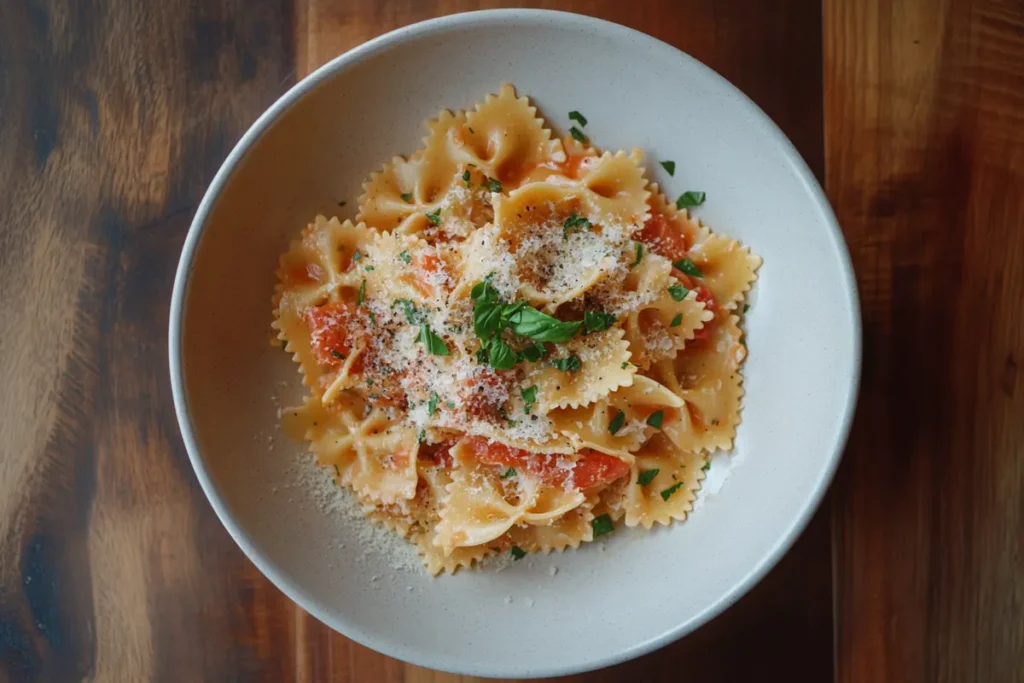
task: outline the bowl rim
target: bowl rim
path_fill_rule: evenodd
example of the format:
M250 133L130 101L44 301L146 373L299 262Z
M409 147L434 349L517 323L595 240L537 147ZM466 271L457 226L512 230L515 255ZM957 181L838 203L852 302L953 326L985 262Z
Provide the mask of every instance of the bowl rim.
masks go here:
M763 578L791 548L817 510L838 468L850 431L858 396L862 361L862 331L858 289L850 255L840 227L823 189L794 145L769 116L743 92L711 68L676 47L640 31L603 19L564 11L533 9L490 9L446 15L395 29L361 44L330 60L292 86L256 119L226 157L201 200L188 231L176 271L169 314L168 344L169 364L173 401L182 438L197 478L218 519L251 562L292 601L327 626L362 645L386 655L421 666L467 675L490 677L550 677L590 671L624 662L654 651L689 634L729 608ZM214 204L249 150L286 111L328 79L407 40L439 32L510 20L557 22L565 26L582 27L635 40L682 61L736 95L737 102L773 137L824 219L837 256L851 317L849 321L854 335L845 404L825 467L799 512L772 547L748 573L720 597L697 614L653 638L603 654L582 665L520 664L513 669L499 662L484 663L410 651L398 644L368 636L356 623L327 612L303 588L284 576L274 561L251 542L247 531L235 520L207 468L195 435L185 389L182 357L183 317L194 258Z

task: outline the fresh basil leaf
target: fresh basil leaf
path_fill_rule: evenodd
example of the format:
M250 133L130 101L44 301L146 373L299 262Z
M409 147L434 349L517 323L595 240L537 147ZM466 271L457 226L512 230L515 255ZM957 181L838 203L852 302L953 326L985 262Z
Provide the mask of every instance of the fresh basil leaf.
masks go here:
M668 287L668 291L674 301L682 301L688 295L689 291L686 287L677 283Z
M706 196L705 192L691 191L686 191L676 200L676 205L678 209L687 208L691 208L699 206L704 203Z
M470 186L471 176L471 174L469 170L465 170L462 175L462 178L468 188Z
M682 482L678 482L670 487L661 491L660 494L663 500L663 501L667 501L672 495L682 487Z
M526 347L519 352L520 357L525 360L531 362L536 362L544 358L547 354L547 349L542 343L535 343Z
M500 479L504 480L512 477L516 475L516 470L513 468L508 468L505 472L500 475Z
M575 335L582 325L582 321L563 322L530 306L524 306L508 319L513 331L517 334L527 337L536 341L558 343L563 343L568 341Z
M488 361L490 366L495 369L502 370L507 370L514 367L516 362L516 353L512 348L499 339L495 338L489 345L488 352Z
M571 355L565 358L557 359L551 361L551 365L557 369L564 372L576 372L583 366L578 356L574 355Z
M429 212L425 213L426 218L435 226L439 226L441 222L440 214L441 212L440 208L433 212Z
M675 166L675 161L663 161L659 163L666 171L670 176L674 176Z
M563 239L567 238L573 233L582 230L589 230L592 226L591 222L586 218L573 213L568 216L563 223Z
M670 327L675 327L681 325L683 317L681 313L677 313L672 319L670 323Z
M489 338L498 331L501 322L503 305L499 303L495 302L476 303L473 310L473 316L474 330L478 338L483 339Z
M690 258L684 258L673 263L673 266L688 275L701 279L704 277L702 272Z
M422 324L418 341L422 342L429 353L433 355L444 356L449 356L450 352L447 346L443 340L431 331L428 325Z
M502 184L498 179L488 177L483 185L491 192L496 193L501 193L503 189Z
M513 546L509 552L516 561L520 560L526 556L527 552L521 548L517 546Z
M570 127L570 133L572 137L576 140L580 142L587 142L587 137L581 130L574 126Z
M584 312L584 323L588 331L593 332L599 332L609 328L616 322L616 318L613 314L597 311L588 311Z
M645 486L651 483L660 471L659 469L655 468L656 469L644 470L638 475L637 484L641 486Z
M649 416L646 421L647 424L657 429L661 429L663 423L664 417L664 410L658 410Z
M578 111L573 110L569 112L568 117L570 120L574 120L578 122L580 126L585 127L588 122L586 118Z
M612 532L614 529L614 524L609 514L602 514L591 521L594 539Z
M525 407L525 411L529 414L536 400L537 392L537 386L534 385L526 389L521 390L521 395L524 401Z
M621 430L625 423L625 414L622 410L618 410L612 419L609 424L609 431L613 436L620 430Z

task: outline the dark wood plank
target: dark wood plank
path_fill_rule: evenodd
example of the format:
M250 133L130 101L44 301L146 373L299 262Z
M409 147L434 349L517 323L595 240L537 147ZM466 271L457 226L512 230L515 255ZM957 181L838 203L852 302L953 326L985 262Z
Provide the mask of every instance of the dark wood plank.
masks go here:
M397 4L272 0L137 3L24 0L0 5L0 320L0 369L7 383L0 407L0 679L15 681L419 681L461 680L382 657L331 632L293 606L244 559L216 520L197 486L178 436L166 377L166 321L173 270L191 214L218 165L246 126L298 76L342 51L389 29L435 15L499 4L445 0ZM667 40L712 65L753 96L787 131L818 173L823 170L819 6L807 0L765 4L749 0L724 6L712 0L637 3L564 1L534 5L581 11L625 23ZM792 680L825 680L831 671L829 526L821 514L791 554L751 595L692 637L633 663L569 680L676 680L682 672L704 681L746 680L768 669L785 670Z
M827 1L824 13L827 189L850 243L861 288L866 340L862 395L851 445L834 494L839 681L849 682L1024 681L1024 396L1019 367L1024 354L1024 6L1020 2Z
M0 337L0 366L6 385L0 405L0 679L17 681L144 680L247 680L257 672L277 681L290 676L289 625L289 608L242 557L214 517L195 480L178 436L167 377L166 323L175 262L193 210L231 144L280 92L293 68L291 5L272 0L195 3L182 0L148 3L27 0L0 4L0 308L5 322Z

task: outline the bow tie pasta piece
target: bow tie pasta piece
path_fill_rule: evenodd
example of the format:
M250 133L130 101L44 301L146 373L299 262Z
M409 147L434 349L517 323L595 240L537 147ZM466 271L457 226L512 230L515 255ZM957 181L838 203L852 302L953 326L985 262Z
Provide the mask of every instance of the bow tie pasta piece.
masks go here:
M362 346L363 330L352 314L360 283L355 266L359 254L373 238L374 233L364 226L318 216L303 232L301 239L294 241L279 263L272 328L299 365L306 385L318 393L347 375Z
M678 289L679 285L674 284L663 290L658 298L628 314L624 327L633 363L644 370L654 362L675 357L705 324L713 320L714 314L705 308L705 304L697 299L698 294L695 290Z
M420 306L426 305L435 310L443 305L454 282L452 278L454 267L449 263L447 250L430 245L423 240L413 236L382 233L366 248L366 257L362 265L366 285L364 295L367 299L375 300L388 308L393 302L408 300Z
M689 216L685 209L677 209L675 203L668 199L660 189L657 183L651 183L649 187L650 193L648 199L650 213L641 230L637 235L637 239L645 243L650 251L672 261L685 257L687 251L696 241L701 231L699 227Z
M555 409L548 414L558 430L571 438L578 447L590 448L627 457L629 452L637 450L650 436L664 427L666 418L670 422L685 403L670 390L652 379L637 374L630 385L621 387L603 398L581 407ZM660 412L661 419L651 417ZM651 420L660 426L652 427Z
M740 340L742 335L736 316L730 316L720 321L715 321L706 339L689 347L674 359L660 362L651 368L650 374L668 387L685 402L685 409L679 411L679 419L665 425L664 432L678 448L690 451L711 451L731 448L740 419L740 405L743 393L740 367L747 352Z
M604 331L576 337L564 344L559 344L557 350L545 361L532 364L527 371L527 383L537 386L537 405L539 410L545 413L555 408L576 407L596 401L618 388L630 383L636 370L630 363L628 346L622 329L613 327ZM578 370L568 364L573 358L578 359ZM557 363L565 364L566 370L559 369Z
M587 190L588 198L592 201L603 220L620 222L638 229L644 224L649 215L647 183L641 163L642 155L638 149L627 155L623 150L615 153L606 152L598 158L588 157L582 160L579 167L579 179L575 184Z
M761 257L751 253L748 247L743 247L737 241L721 235L712 234L708 229L702 228L695 243L688 252L688 256L702 275L701 279L711 292L718 307L732 311L744 297L757 277L756 272L762 261Z
M624 510L625 524L630 527L640 525L649 530L654 523L669 524L673 520L684 520L690 510L703 475L703 459L699 454L680 450L665 436L658 434L653 437L636 453L628 484L625 488Z
M594 518L591 502L585 502L544 525L526 524L514 525L497 544L504 552L514 546L531 553L541 552L546 554L552 551L560 552L568 548L578 548L581 543L593 540L592 522Z
M495 205L495 221L502 243L511 255L520 292L532 305L552 313L560 304L580 297L612 273L633 230L630 224L621 222L611 214L600 213L587 195L574 188L545 183L532 183L516 190L507 197L499 197Z
M554 139L526 97L517 98L512 85L502 84L497 95L490 95L461 121L445 129L444 134L449 157L460 163L479 169L488 177L497 180L505 190L516 188L525 177L544 164L555 164L565 161L565 154L559 139Z

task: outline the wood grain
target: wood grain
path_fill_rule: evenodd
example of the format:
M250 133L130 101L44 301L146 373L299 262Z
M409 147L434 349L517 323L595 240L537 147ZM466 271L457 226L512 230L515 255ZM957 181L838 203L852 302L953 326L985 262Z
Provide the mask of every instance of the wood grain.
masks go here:
M843 682L908 681L1022 681L1024 676L1024 389L1019 367L1024 356L1024 5L1018 2L828 1L824 10L827 189L850 244L861 291L865 330L862 394L851 445L834 492L838 673Z

